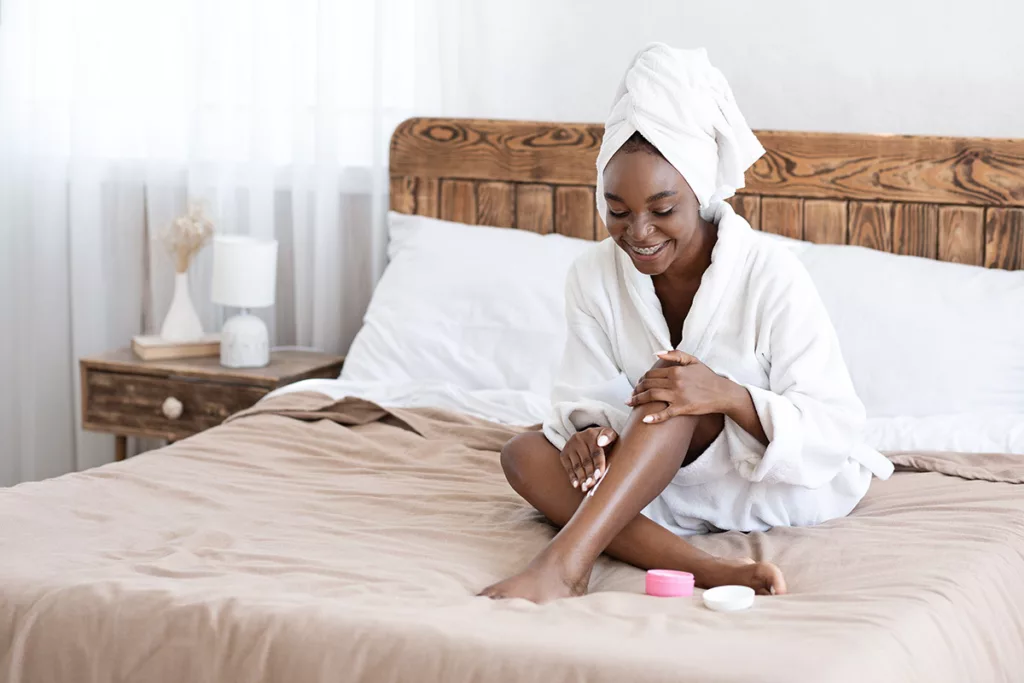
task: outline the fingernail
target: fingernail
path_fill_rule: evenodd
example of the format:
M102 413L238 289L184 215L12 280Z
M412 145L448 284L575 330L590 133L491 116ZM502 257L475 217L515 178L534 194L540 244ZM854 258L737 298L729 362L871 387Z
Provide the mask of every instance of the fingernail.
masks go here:
M609 442L609 438L605 435L602 434L597 440L597 444L600 448L606 446Z
M577 488L579 484L578 480L573 480L572 484L573 488Z
M595 469L594 476L595 481L601 477L601 470L599 469Z
M585 483L585 485L589 487L593 482L593 478L589 476Z
M642 421L645 423L650 423L654 421L654 417L650 415L644 417Z

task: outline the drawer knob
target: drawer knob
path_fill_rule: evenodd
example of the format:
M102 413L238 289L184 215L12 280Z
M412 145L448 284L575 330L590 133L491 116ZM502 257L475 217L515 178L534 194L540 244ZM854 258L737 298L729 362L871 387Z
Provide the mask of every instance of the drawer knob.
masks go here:
M162 403L162 412L165 417L172 420L177 419L180 417L183 411L183 405L180 400L173 397L169 397Z

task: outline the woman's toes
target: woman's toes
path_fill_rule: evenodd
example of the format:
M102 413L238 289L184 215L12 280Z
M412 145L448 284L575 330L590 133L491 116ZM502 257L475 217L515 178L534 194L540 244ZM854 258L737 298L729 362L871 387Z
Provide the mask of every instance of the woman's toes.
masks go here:
M749 567L751 573L748 585L756 590L758 594L767 595L781 595L786 593L786 586L784 577L780 569L775 564L764 562L755 563Z

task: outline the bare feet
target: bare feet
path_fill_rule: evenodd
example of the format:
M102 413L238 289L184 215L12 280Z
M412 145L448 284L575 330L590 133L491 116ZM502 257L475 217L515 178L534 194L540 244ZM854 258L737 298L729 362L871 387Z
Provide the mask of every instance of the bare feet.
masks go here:
M787 592L784 576L781 571L776 565L766 562L756 562L751 559L731 560L716 558L712 564L697 576L697 585L703 588L710 588L722 585L742 585L751 587L760 595L781 595Z
M495 599L516 598L523 598L536 603L542 603L561 598L582 596L586 594L590 577L590 570L586 571L582 576L576 576L562 568L558 563L539 556L528 567L518 574L485 588L479 595Z

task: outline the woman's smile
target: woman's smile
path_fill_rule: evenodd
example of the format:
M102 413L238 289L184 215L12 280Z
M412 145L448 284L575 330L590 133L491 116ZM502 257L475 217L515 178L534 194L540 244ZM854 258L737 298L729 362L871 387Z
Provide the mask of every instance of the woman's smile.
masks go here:
M658 258L665 250L665 248L671 240L666 240L662 242L651 245L636 245L623 241L631 257L639 261L652 261Z

